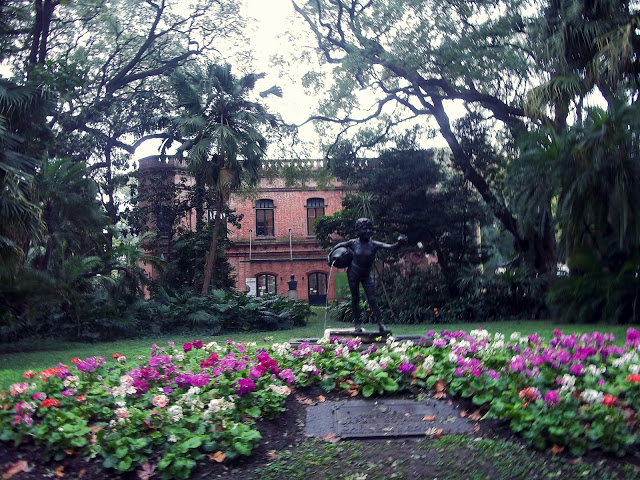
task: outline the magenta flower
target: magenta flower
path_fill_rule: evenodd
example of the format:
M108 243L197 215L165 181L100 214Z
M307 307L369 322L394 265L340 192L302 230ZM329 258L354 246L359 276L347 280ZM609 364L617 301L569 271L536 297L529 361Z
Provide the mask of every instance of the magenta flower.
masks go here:
M245 378L247 379L239 379L238 382L238 390L237 392L239 396L243 396L252 392L255 388L254 381L249 378Z
M192 343L193 347L197 349L199 349L203 348L203 342L200 340L194 340Z
M560 396L557 392L556 390L549 390L546 394L544 399L545 403L548 407L552 407L557 405L559 404L561 400Z
M183 346L183 348L185 352L189 352L193 348L193 344L191 343L184 343Z
M402 364L398 367L398 371L403 375L409 374L416 370L416 366L408 362L402 362Z
M584 368L581 364L577 363L579 364L574 364L569 367L569 373L575 376L582 376L584 373Z
M640 332L637 330L633 328L629 328L627 332L626 340L625 345L626 348L632 347L637 349L640 345Z

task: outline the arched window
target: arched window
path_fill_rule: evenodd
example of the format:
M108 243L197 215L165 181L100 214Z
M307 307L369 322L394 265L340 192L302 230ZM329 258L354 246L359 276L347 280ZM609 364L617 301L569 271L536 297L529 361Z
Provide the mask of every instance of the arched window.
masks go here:
M276 276L269 274L261 274L256 277L256 295L261 296L269 294L273 294L277 293L277 289Z
M308 297L310 305L325 305L327 298L327 274L320 272L316 272L308 274Z
M274 236L274 204L273 200L265 199L261 199L256 202L256 237L265 236Z
M324 199L320 198L311 198L307 200L307 231L309 235L313 235L315 232L315 226L314 224L316 219L325 215L325 208Z

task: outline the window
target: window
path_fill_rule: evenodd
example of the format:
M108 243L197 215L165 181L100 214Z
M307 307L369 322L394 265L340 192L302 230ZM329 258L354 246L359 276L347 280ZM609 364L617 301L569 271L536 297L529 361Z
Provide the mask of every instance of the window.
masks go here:
M261 296L269 294L273 294L277 293L276 276L269 274L261 274L256 277L257 296Z
M327 298L327 277L326 273L316 272L308 274L308 297L310 305L325 305Z
M215 221L216 211L215 209L208 209L207 212L207 220L209 223L213 223ZM226 226L227 222L227 217L224 211L221 215L222 225Z
M256 202L256 236L274 236L274 205L273 200L263 199Z
M315 226L314 224L316 219L325 215L325 208L324 199L320 198L311 198L307 200L307 231L309 235L315 234Z

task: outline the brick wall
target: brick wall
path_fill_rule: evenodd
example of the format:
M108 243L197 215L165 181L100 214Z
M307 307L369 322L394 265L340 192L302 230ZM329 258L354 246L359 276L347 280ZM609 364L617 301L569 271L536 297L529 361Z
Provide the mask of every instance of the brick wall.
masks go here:
M312 181L308 181L304 187L288 187L282 178L272 177L260 179L255 200L233 194L228 205L243 217L241 229L229 226L229 237L234 244L225 252L236 277L236 288L242 291L246 290L246 280L267 274L275 278L276 292L287 296L289 280L293 274L297 283L297 297L309 301L310 281L328 279L327 297L329 301L335 299L335 284L326 261L327 252L320 247L313 234L309 234L307 224L307 199L319 198L324 201L325 215L331 215L340 210L344 188L338 183L321 189ZM174 178L176 184L185 173L184 166L170 158L161 162L158 156L140 159L140 170L149 174L164 174ZM265 199L273 201L274 225L274 236L256 237L256 200ZM188 212L180 223L188 228L195 228L195 212ZM316 168L321 165L317 162L307 162L309 168ZM155 273L148 266L144 266L150 276L155 277Z

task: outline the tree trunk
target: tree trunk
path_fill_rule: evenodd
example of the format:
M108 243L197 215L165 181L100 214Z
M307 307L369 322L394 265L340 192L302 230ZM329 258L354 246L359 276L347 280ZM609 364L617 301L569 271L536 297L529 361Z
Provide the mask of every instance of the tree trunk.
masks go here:
M214 222L213 234L204 269L204 277L201 295L203 296L208 294L213 274L215 264L218 241L218 236L222 218L221 213L224 206L224 200L222 195L219 195L216 207L216 212Z
M434 99L432 112L442 134L452 152L452 163L460 169L465 177L474 187L484 200L493 214L501 223L506 230L512 234L515 242L515 249L533 270L538 273L546 273L555 265L556 261L555 235L550 221L544 222L542 233L528 232L524 236L519 230L517 220L508 209L493 192L485 180L472 165L471 160L451 130L449 120L441 101Z

